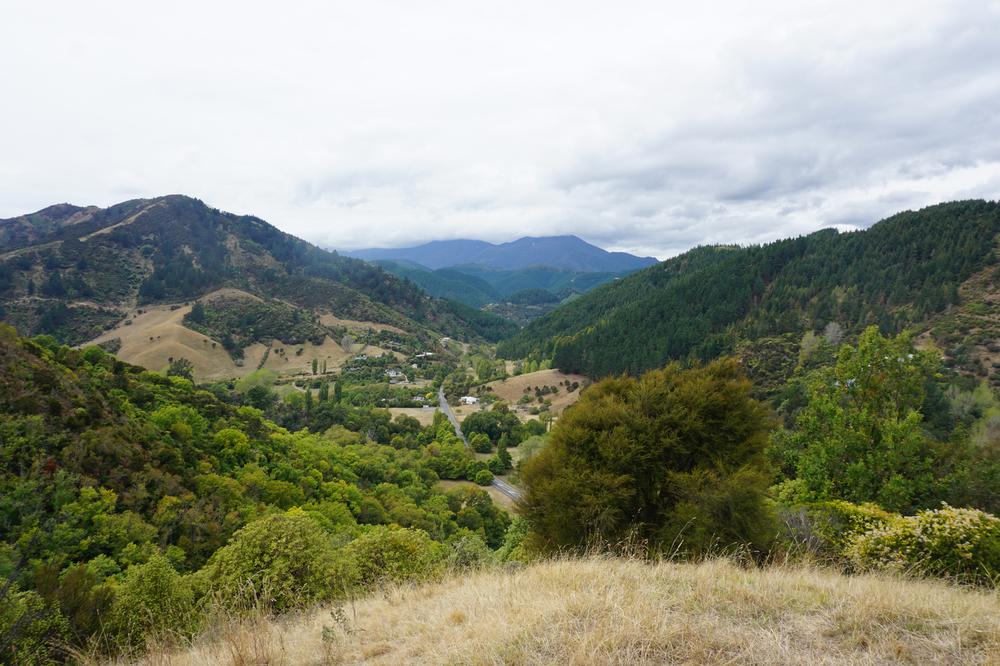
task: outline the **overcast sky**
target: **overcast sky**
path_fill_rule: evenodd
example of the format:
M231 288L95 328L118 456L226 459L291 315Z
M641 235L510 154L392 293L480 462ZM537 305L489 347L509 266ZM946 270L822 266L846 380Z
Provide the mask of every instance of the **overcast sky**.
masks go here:
M1000 2L992 0L701 2L374 2L134 2L11 0L0 4L0 218L29 212L57 202L105 205L132 198L184 192L225 210L258 215L284 230L329 247L347 249L462 237L501 241L525 235L575 234L605 247L665 257L701 243L761 242L830 226L866 226L893 212L957 198L1000 198Z

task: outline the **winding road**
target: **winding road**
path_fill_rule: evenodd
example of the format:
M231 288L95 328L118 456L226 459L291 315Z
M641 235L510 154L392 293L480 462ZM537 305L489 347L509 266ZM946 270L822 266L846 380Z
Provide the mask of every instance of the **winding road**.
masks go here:
M462 440L466 447L470 447L468 440L462 431L458 420L447 401L442 387L439 391L438 397L440 409L446 416L454 427L457 436ZM513 500L519 500L522 495L521 491L507 482L495 477L494 478L491 485L505 495Z

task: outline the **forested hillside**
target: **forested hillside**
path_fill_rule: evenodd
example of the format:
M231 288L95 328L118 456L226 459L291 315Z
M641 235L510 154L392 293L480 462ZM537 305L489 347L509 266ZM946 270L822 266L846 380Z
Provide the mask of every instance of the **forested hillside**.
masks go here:
M596 377L619 372L639 373L674 359L695 358L708 359L789 334L794 340L790 354L794 358L799 338L808 331L855 334L872 323L889 333L914 325L926 325L960 305L978 310L994 308L992 301L963 302L959 288L975 276L991 294L1000 282L996 267L996 241L1000 226L1000 203L965 200L892 216L864 231L847 233L825 230L806 236L753 247L703 247L599 288L535 322L499 346L498 353L508 358L548 357L562 370ZM951 338L954 344L986 346L992 332L979 325ZM970 358L967 370L976 374L990 374L991 368L978 358ZM955 350L945 349L954 358L952 351L969 355L969 348Z
M365 262L339 256L284 233L258 218L221 212L189 197L170 196L147 200L133 200L105 209L53 206L35 214L0 221L0 315L25 334L47 333L71 344L90 340L122 319L137 306L188 301L223 287L235 287L260 296L282 299L300 308L333 313L340 317L391 324L414 331L427 328L457 336L475 336L481 331L464 321L449 304L429 298L415 286Z
M185 378L165 376L123 363L96 347L79 350L59 345L50 338L24 339L0 324L0 577L0 662L15 654L17 663L51 663L80 648L111 655L142 646L146 633L164 630L188 633L198 629L192 622L196 597L234 610L259 605L278 611L299 603L337 596L356 586L425 575L454 558L470 563L501 545L510 520L483 491L474 488L438 489L437 480L475 477L487 464L473 459L443 417L427 428L407 416L391 420L387 411L349 405L338 389L282 402L263 384L197 387ZM300 561L292 565L282 552L290 543ZM271 419L308 431L291 432Z

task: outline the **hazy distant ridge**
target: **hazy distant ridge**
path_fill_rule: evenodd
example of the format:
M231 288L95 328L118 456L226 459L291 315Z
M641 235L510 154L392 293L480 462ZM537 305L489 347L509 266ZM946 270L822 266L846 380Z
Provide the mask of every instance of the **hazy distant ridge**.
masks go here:
M435 269L471 264L502 270L517 270L535 266L545 266L567 270L595 272L613 272L635 270L659 263L653 257L640 257L624 252L609 252L572 235L548 237L526 237L506 243L494 244L483 241L462 239L430 242L416 247L400 248L374 248L342 253L349 256L367 260L390 260L414 262L428 268Z

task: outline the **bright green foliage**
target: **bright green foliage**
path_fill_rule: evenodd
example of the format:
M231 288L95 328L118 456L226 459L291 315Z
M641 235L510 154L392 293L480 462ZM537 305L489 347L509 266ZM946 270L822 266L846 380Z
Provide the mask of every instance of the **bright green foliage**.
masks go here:
M807 382L807 403L795 419L794 431L781 434L776 441L787 465L794 468L810 500L840 498L855 502L874 502L889 510L906 511L925 505L941 475L948 468L943 465L945 452L933 442L925 432L921 410L925 395L925 382L939 369L939 358L933 351L917 351L906 334L886 339L873 326L862 334L857 346L842 346L835 366L822 368L814 372Z
M141 647L149 638L174 639L190 636L198 627L198 619L194 609L194 594L190 582L177 573L165 557L156 555L144 564L131 566L115 589L111 629L117 644L122 646Z
M67 640L70 634L69 627L64 618L47 604L35 591L21 591L15 586L0 590L0 663L30 666L45 666L62 663L55 648L58 643Z
M443 479L463 479L471 456L462 442L453 436L450 440L440 444L435 442L426 447L425 459L427 466Z
M529 523L521 517L516 517L512 522L505 536L501 548L496 551L496 558L502 562L517 562L526 563L533 559L532 553L527 546L529 531Z
M491 471L487 469L483 469L478 471L475 475L474 480L476 484L483 486L487 486L491 485L493 481L494 475Z
M302 606L343 592L352 585L354 578L350 567L336 557L330 536L311 518L299 509L283 514L274 514L251 523L237 532L228 544L215 553L203 572L210 597L227 607L238 610L262 609L278 612Z
M447 554L446 549L440 544L429 539L426 533L418 530L379 526L373 528L346 546L343 551L353 561L361 584L367 586L379 585L383 583L424 580L440 572Z
M762 457L770 421L765 407L750 396L750 383L741 376L736 361L726 360L686 370L673 366L645 374L641 379L625 378L608 379L591 386L554 426L548 444L523 467L520 475L526 490L521 509L543 549L575 548L616 543L627 538L647 539L653 548L697 551L743 544L765 547L774 530L763 499L769 480Z
M942 509L922 511L913 516L899 517L879 527L875 527L855 539L846 549L846 553L857 566L863 568L887 568L921 573L927 575L948 577L971 582L996 582L1000 573L1000 518L975 509L960 509L946 506Z
M43 646L35 639L46 632L80 651L140 649L148 637L191 633L201 611L187 620L181 610L191 602L200 610L219 602L233 608L277 611L342 593L358 583L349 554L337 548L355 538L366 523L407 527L437 548L457 532L469 529L494 549L500 546L510 519L482 492L468 488L446 493L435 487L442 471L464 477L473 458L448 427L423 428L413 419L392 420L389 412L326 401L315 405L305 422L309 429L291 432L268 420L255 403L284 418L283 407L253 401L254 390L273 397L270 377L258 372L235 391L220 385L206 391L181 378L165 376L121 363L100 349L77 350L59 346L52 339L24 340L0 325L0 573L16 581L9 598L40 611L12 625L2 645ZM38 662L56 653L39 651ZM117 602L111 601L111 589L121 593ZM162 606L147 601L152 594Z

